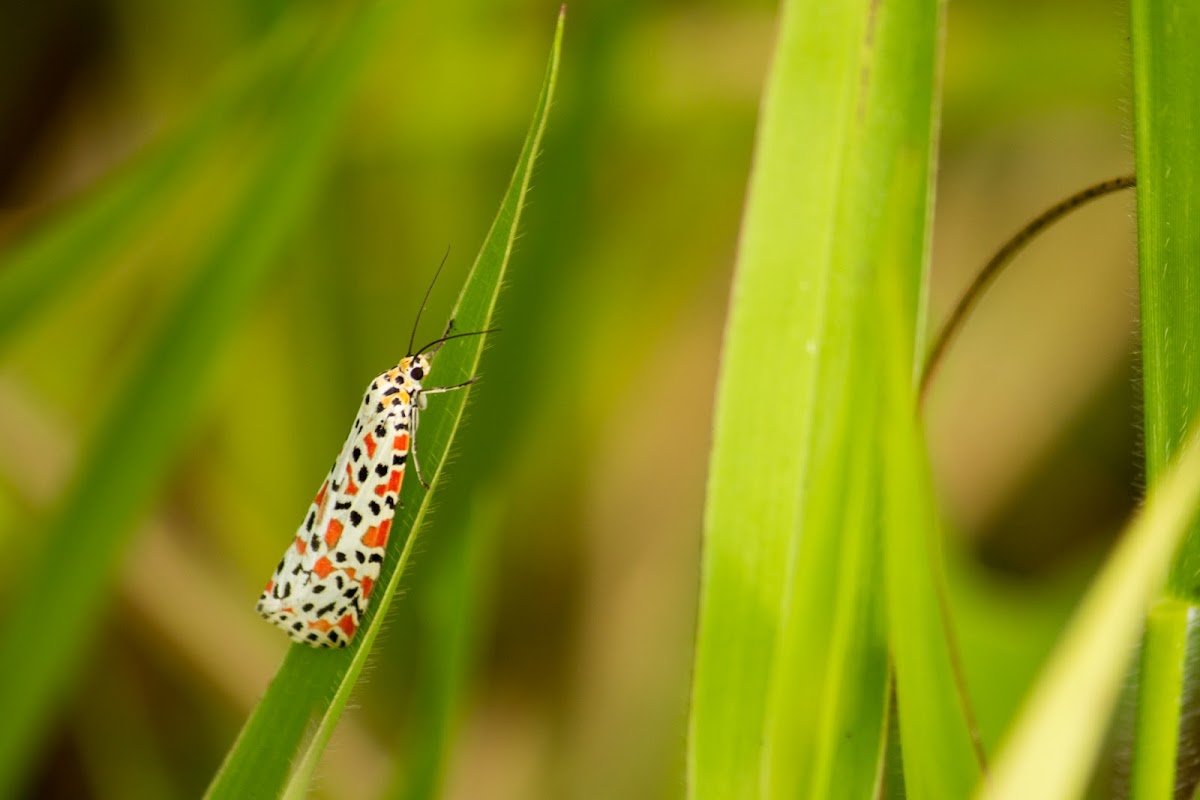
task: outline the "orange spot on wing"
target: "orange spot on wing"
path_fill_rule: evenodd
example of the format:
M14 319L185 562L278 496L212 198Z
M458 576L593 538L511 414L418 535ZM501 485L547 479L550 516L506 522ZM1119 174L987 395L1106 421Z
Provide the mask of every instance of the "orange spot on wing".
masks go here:
M364 437L364 443L366 447L368 456L369 458L373 458L375 452L377 447L377 444L370 432Z
M361 582L362 589L361 594L364 599L369 598L374 586L374 582L371 578L364 576Z
M343 571L347 574L350 579L356 579L356 572L357 572L356 568L351 567L349 568L344 568Z
M353 479L352 474L351 465L347 463L346 468L347 476L346 483L345 494L350 495L356 495L359 490Z
M393 492L398 492L400 487L404 472L403 470L393 470L388 485L388 491Z
M382 483L375 486L374 490L377 495L382 496L386 493L388 489L388 485Z
M406 451L409 445L409 435L406 433L394 437L394 446L397 450Z
M379 547L379 540L380 530L379 526L371 526L363 537L361 542L368 547Z
M307 548L307 544L301 537L297 536L294 543L297 550L301 555L305 554Z
M353 637L356 627L353 618L348 614L342 617L338 622L337 625L345 634L347 638Z
M335 546L340 538L344 529L343 523L336 519L331 519L324 536L327 546L331 548Z
M391 520L386 520L380 524L382 525L370 527L361 542L368 547L385 547L389 536L391 524Z
M334 626L327 620L323 619L319 619L308 623L308 627L311 629L315 629L322 632L327 632Z
M331 562L325 557L318 559L313 566L313 572L317 574L319 578L324 579L332 572L334 568Z
M264 593L271 593L274 587L274 583L273 580L269 580L264 590Z

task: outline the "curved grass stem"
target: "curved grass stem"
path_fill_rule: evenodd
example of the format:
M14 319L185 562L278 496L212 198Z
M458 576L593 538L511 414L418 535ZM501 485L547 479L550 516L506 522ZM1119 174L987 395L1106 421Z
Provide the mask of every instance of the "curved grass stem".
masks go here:
M1098 198L1136 185L1136 176L1126 175L1094 184L1068 197L1041 213L1012 236L993 256L974 279L937 335L927 357L920 381L919 398L923 406L933 377L944 358L949 345L981 298L984 292L1020 251L1042 232L1074 210Z

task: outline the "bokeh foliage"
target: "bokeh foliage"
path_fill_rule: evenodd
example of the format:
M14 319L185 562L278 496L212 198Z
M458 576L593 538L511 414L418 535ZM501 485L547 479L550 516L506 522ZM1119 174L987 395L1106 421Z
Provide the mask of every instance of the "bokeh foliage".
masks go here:
M285 641L253 616L254 598L343 437L363 384L402 355L419 296L448 242L453 253L427 319L434 336L493 217L525 132L557 3L398 3L337 104L290 124L330 95L300 95L352 24L360 4L67 0L0 11L0 153L0 540L16 568L0 590L7 631L3 665L41 734L3 722L7 758L35 796L196 796L207 784L283 658ZM498 319L455 449L375 651L317 774L318 796L658 798L682 796L705 477L717 367L777 3L580 3L572 8L561 78ZM997 285L951 355L926 412L955 624L985 749L994 753L1072 611L1140 495L1132 372L1135 305L1131 201L1111 200L1082 212L1045 237ZM965 1L948 4L927 317L936 325L973 269L1030 215L1084 184L1131 168L1127 6L1114 0ZM208 269L241 281L240 313L218 312L188 351L174 320ZM865 405L889 403L873 373L852 379ZM265 162L281 170L260 204L248 204ZM151 354L187 351L204 358L152 370ZM1097 793L1119 769L1120 748L1100 761ZM40 669L50 649L70 656L59 676ZM97 541L124 542L92 559ZM899 449L916 445L893 425Z

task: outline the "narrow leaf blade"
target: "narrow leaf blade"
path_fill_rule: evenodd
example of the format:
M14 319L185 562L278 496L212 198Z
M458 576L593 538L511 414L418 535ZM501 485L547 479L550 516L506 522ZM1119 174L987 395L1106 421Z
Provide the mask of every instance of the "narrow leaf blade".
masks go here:
M405 480L401 490L402 501L393 525L394 540L405 539L398 561L386 560L379 581L384 590L374 599L355 642L344 651L322 651L294 644L261 702L252 713L209 788L207 798L234 798L258 796L305 797L320 757L360 675L396 593L432 497L415 480ZM484 330L489 327L513 246L554 89L560 56L564 17L560 14L545 79L513 177L460 295L453 315L458 331ZM444 394L421 415L421 460L434 488L460 423L468 391ZM485 343L483 336L451 341L438 354L435 366L439 382L452 385L475 375ZM309 736L312 721L317 720L316 731Z
M1122 536L1119 545L1098 576L1032 692L979 795L986 800L1014 800L1035 797L1069 798L1081 796L1104 734L1152 597L1159 591L1173 553L1194 519L1200 500L1200 428L1196 428L1181 448L1179 460L1151 489L1146 505Z

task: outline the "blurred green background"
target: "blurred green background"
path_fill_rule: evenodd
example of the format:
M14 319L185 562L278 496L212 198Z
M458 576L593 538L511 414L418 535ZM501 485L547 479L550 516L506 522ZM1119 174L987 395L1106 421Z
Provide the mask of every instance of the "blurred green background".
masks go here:
M711 404L759 93L772 41L775 5L767 2L577 2L570 7L559 87L493 336L451 469L363 683L323 762L317 794L330 797L680 798ZM282 658L287 639L255 617L254 602L344 437L366 382L403 356L418 300L448 243L452 253L419 338L434 339L496 208L529 121L558 4L524 2L402 4L381 56L372 62L339 131L319 196L248 317L238 321L160 496L146 510L86 657L30 772L33 797L193 797L203 790ZM955 609L985 738L993 747L1077 596L1140 493L1134 348L1137 306L1131 193L1089 206L1040 239L994 287L950 354L927 408L929 441L945 517ZM949 5L930 317L936 326L986 257L1036 212L1088 183L1132 170L1126 11L1116 0L957 0ZM0 247L21 240L185 118L228 64L290 14L334 12L335 6L266 0L173 5L140 0L60 0L0 8ZM13 573L44 543L43 524L116 390L189 276L184 266L240 183L245 131L239 118L227 123L202 169L108 265L31 322L0 355L0 543Z

